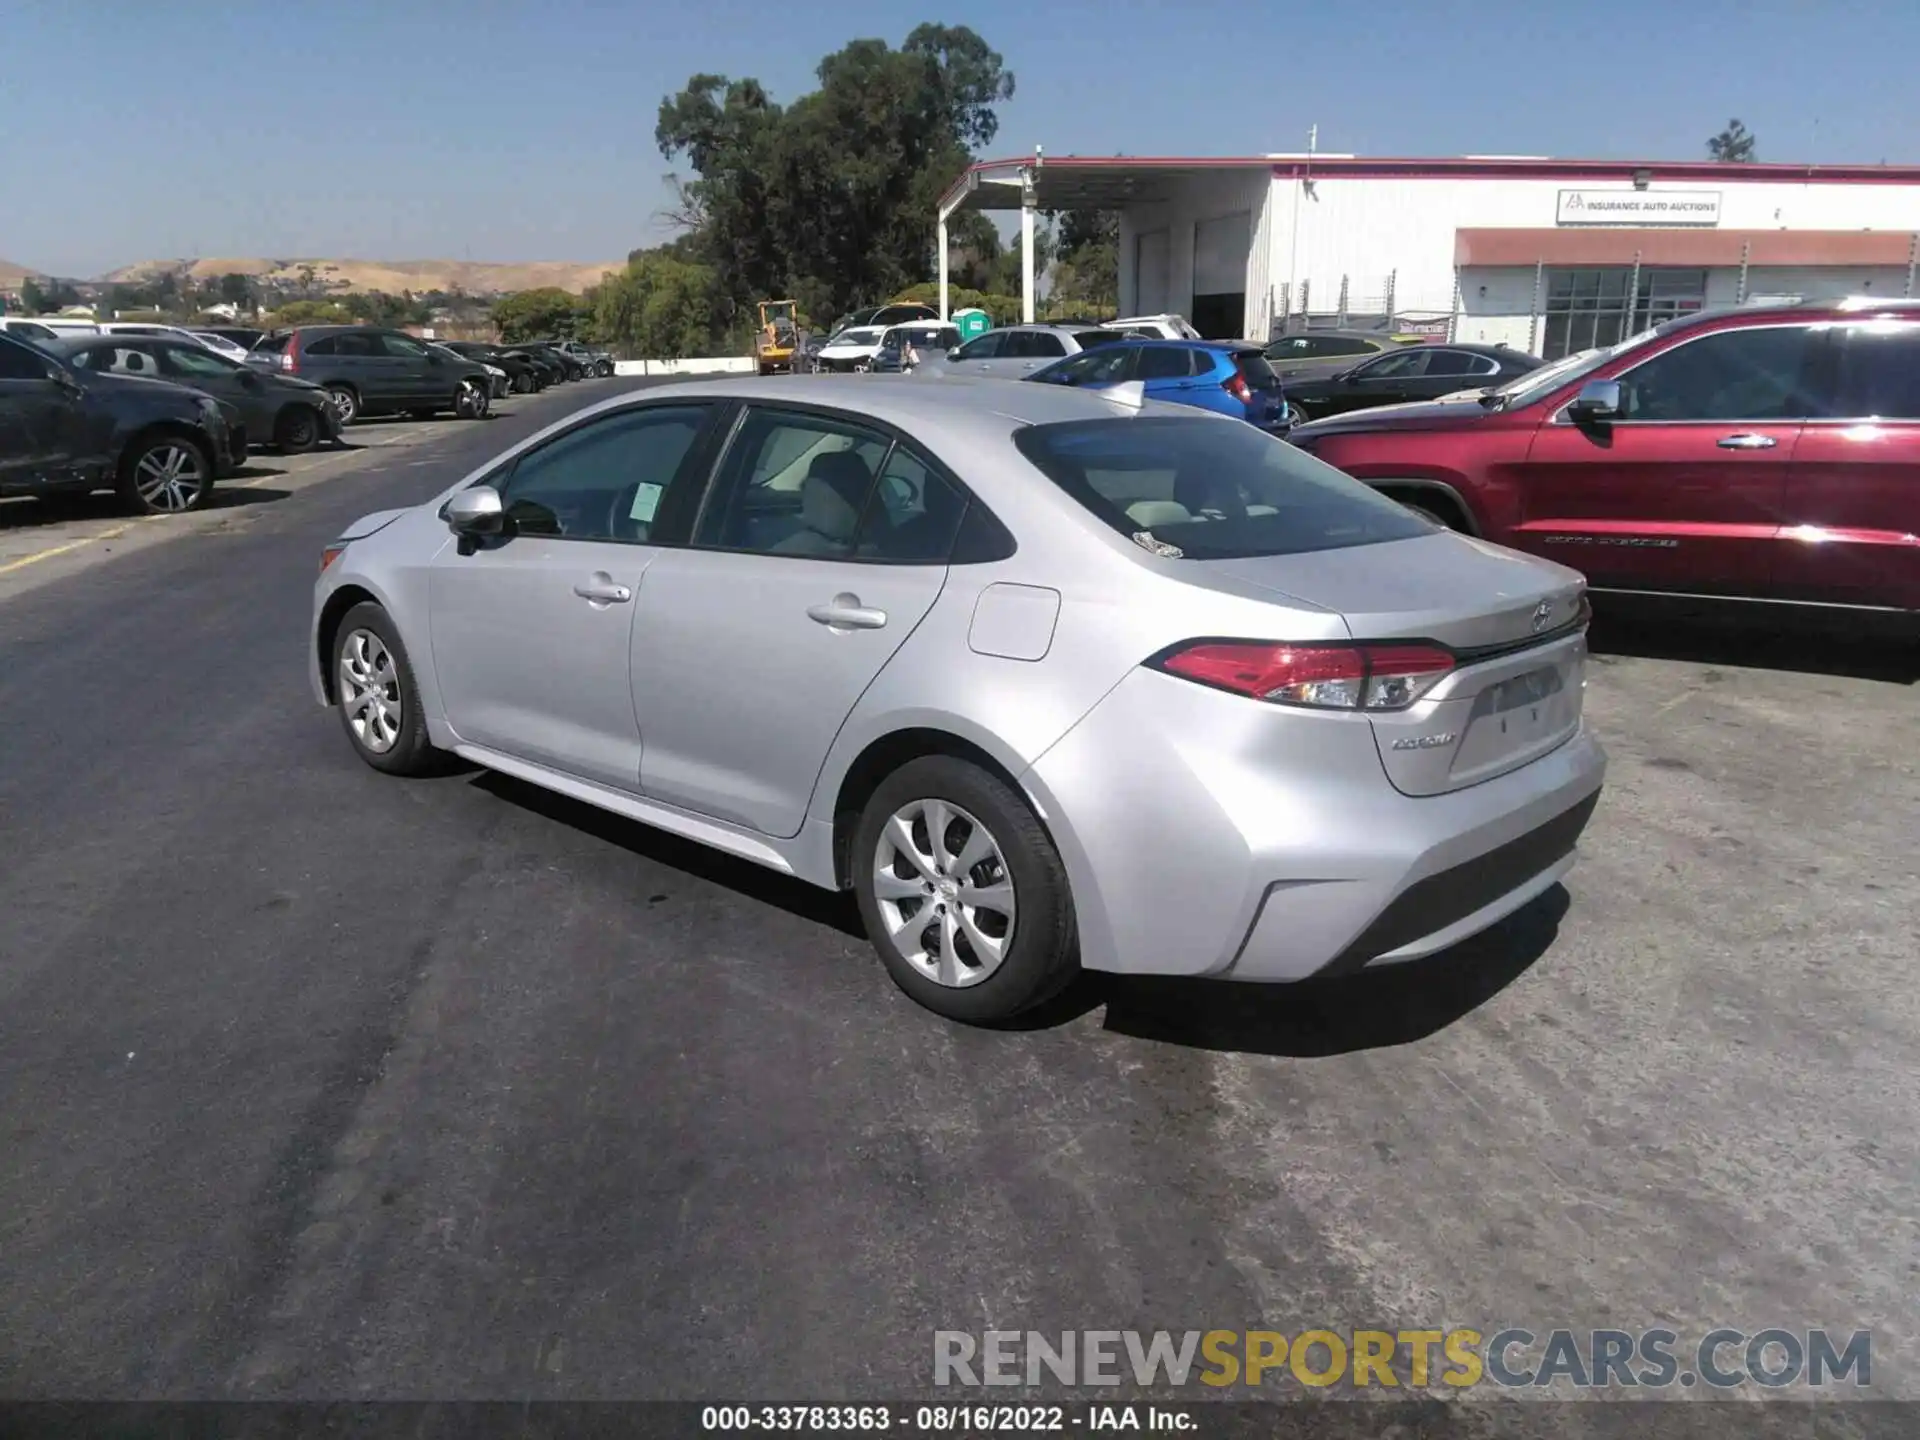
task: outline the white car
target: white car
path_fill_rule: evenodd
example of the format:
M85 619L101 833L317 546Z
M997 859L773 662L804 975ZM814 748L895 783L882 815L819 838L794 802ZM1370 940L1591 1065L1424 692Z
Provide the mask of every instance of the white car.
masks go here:
M1148 339L1174 339L1201 340L1205 338L1181 316L1169 314L1150 316L1126 317L1107 322L1105 328L1113 329L1134 337Z
M870 372L885 335L887 326L849 327L835 335L818 353L817 362L821 370L832 372Z
M245 347L225 336L202 330L194 330L187 333L203 346L226 358L244 364L248 351Z

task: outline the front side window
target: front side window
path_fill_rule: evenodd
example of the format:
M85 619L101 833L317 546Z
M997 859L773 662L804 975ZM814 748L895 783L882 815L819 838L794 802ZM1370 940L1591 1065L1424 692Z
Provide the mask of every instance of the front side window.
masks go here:
M1088 351L1048 368L1039 378L1066 385L1104 385L1122 383L1127 377L1129 364L1137 351L1132 345L1102 347L1094 351Z
M667 498L676 485L698 483L682 474L683 464L708 416L708 405L693 404L636 409L607 416L564 434L518 459L501 490L515 534L636 543L653 541Z
M1038 470L1114 531L1176 548L1179 558L1203 560L1286 555L1382 543L1436 533L1429 522L1295 447L1248 426L1210 419L1142 415L1031 426L1016 433L1015 445Z
M429 353L425 346L407 337L398 334L384 333L377 337L386 354L391 357L412 360L420 360L426 358Z
M1832 414L1847 419L1920 420L1920 324L1895 321L1873 322L1847 328L1841 335L1837 391Z
M163 367L168 373L190 378L224 378L243 368L235 363L200 347L183 345L166 345L158 347L163 363Z
M1430 356L1423 348L1410 347L1399 352L1385 355L1376 360L1368 362L1356 371L1353 378L1367 380L1411 378L1425 373Z
M954 357L958 361L972 361L996 358L1001 352L1001 344L1006 337L1004 332L993 331L980 336L960 347Z
M1622 419L1643 422L1779 420L1804 417L1810 413L1807 376L1814 349L1811 330L1805 326L1771 326L1723 330L1678 344L1618 377L1622 388Z

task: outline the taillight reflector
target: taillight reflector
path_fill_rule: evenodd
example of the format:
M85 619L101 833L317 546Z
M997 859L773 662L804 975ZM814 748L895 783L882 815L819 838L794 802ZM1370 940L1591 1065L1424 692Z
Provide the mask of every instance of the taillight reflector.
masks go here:
M1365 710L1400 710L1415 703L1455 667L1454 655L1439 647L1414 644L1307 645L1209 640L1181 647L1160 657L1154 664L1167 673L1267 702L1326 709Z
M347 545L343 542L330 545L323 549L320 568L323 574L344 552Z
M1252 392L1243 375L1236 371L1232 376L1223 383L1223 388L1229 392L1242 404L1250 404L1252 400Z

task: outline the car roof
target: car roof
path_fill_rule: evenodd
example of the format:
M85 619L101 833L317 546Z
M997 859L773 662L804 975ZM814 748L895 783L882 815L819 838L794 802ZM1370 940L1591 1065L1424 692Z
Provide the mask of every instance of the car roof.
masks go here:
M1116 343L1133 345L1144 348L1202 348L1231 353L1264 353L1264 347L1254 342L1242 340L1218 340L1129 336Z
M717 377L678 381L666 386L629 392L603 403L605 409L665 397L731 399L832 407L866 415L911 431L919 424L967 423L968 418L994 417L994 428L1015 429L1028 425L1123 416L1133 412L1100 392L1013 380L944 373L934 377L878 376L839 378L811 376ZM1148 406L1158 413L1173 413L1190 408Z

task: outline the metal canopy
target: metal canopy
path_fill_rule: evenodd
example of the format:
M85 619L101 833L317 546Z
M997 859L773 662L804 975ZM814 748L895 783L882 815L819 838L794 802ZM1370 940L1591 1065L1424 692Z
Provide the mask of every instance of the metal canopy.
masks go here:
M1256 175L1271 174L1271 160L1179 159L1122 157L1047 157L1042 154L1013 160L989 162L973 166L941 199L942 218L960 210L1012 210L1022 208L1023 181L1030 177L1033 207L1040 210L1094 209L1113 210L1168 201L1195 171L1243 170Z
M938 207L936 241L942 319L949 317L947 221L960 210L1017 210L1021 212L1023 321L1030 324L1034 319L1033 222L1034 212L1076 209L1116 210L1167 201L1195 171L1240 170L1255 174L1271 174L1271 160L1046 156L1040 151L1029 157L975 164L942 197Z

